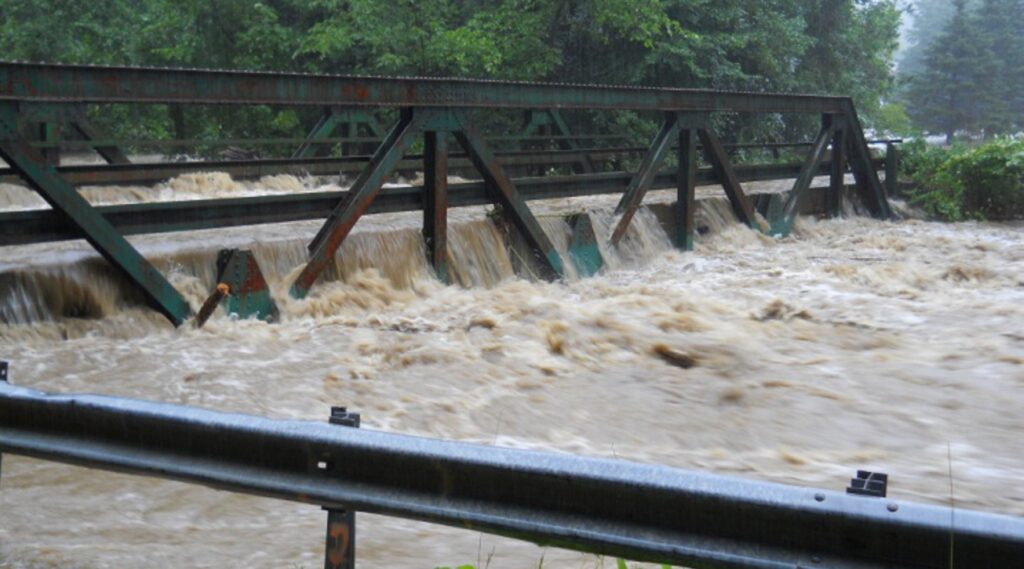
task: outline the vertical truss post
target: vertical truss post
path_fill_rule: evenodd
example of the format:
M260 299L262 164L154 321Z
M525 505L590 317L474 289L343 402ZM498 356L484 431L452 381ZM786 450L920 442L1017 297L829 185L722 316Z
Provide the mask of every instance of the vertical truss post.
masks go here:
M770 232L774 235L788 235L791 231L802 202L807 193L810 186L819 169L825 153L832 138L837 120L835 116L830 114L825 114L822 118L822 126L812 145L805 162L786 201L780 216L770 220L771 227Z
M836 117L835 128L831 145L832 152L830 164L830 183L825 198L825 204L826 214L832 218L839 217L841 210L842 193L845 187L845 181L847 166L846 120Z
M744 192L733 169L728 157L721 142L709 125L705 126L697 131L708 161L711 165L714 173L722 185L737 218L743 223L755 229L759 229L753 205Z
M681 114L679 120L679 124L677 184L677 200L674 212L675 218L675 244L677 248L687 251L692 251L694 243L696 205L695 192L698 166L697 149L697 129L698 123L691 118Z
M886 144L885 169L885 185L887 193L891 196L899 192L899 188L898 180L899 176L899 150L896 144L889 140Z
M61 135L61 129L58 123L51 121L44 121L37 124L38 140L45 143L50 143L59 142ZM61 150L59 146L42 148L40 153L45 164L49 166L60 166L60 160Z
M424 202L424 224L423 231L428 259L440 281L450 283L447 259L448 159L448 131L425 131L424 174L423 198Z
M850 164L856 179L856 187L862 203L875 218L888 219L892 216L888 200L873 163L864 133L855 108L851 100L846 100L847 131L846 135L849 154Z
M464 113L460 111L456 115L460 127L453 134L467 153L474 166L483 176L486 184L494 198L498 202L534 252L539 262L543 277L549 279L564 277L564 269L561 257L545 233L511 180L504 171L500 163Z
M356 539L356 526L355 511L347 509L325 508L328 514L327 523L325 555L325 569L355 569ZM360 428L360 414L348 412L345 407L332 407L329 422L335 425L352 428ZM326 468L333 466L329 462L325 462L321 465Z
M342 200L330 215L308 247L310 254L309 261L291 287L290 293L293 298L300 299L305 297L322 271L330 265L335 253L361 216L370 206L380 191L387 178L393 171L420 131L423 120L429 115L430 111L417 111L410 108L402 110L401 119L388 135Z
M47 166L42 157L29 146L27 142L18 135L15 122L16 110L14 103L0 103L0 156L36 191L57 211L62 212L82 233L84 238L107 260L138 286L148 300L177 326L181 324L191 313L191 308L174 287L100 214L51 166Z
M621 217L611 237L611 243L616 246L625 235L632 220L640 206L673 142L674 137L679 129L677 113L668 113L661 127L651 143L650 147L615 210Z

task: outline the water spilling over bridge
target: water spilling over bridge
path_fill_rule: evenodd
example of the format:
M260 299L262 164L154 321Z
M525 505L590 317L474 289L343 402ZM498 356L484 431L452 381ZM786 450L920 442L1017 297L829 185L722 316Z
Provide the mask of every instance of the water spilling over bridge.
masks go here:
M887 162L871 154L847 99L669 90L2 64L0 99L9 126L0 145L9 166L0 194L0 338L23 386L54 392L94 392L287 419L323 420L340 403L359 409L368 428L487 444L634 460L839 490L857 467L892 473L894 498L1024 515L1017 440L1024 370L1022 233L1019 225L898 222L871 218L914 217L897 201L890 203L876 174ZM7 454L0 493L0 565L141 565L157 556L172 565L318 565L322 554L324 514L315 508L61 466ZM207 162L145 162L88 126L83 105L136 104L295 104L326 108L308 140L262 141L295 150L282 158ZM360 521L359 558L373 565L420 567L465 562L513 567L582 561L574 554L466 532L366 515ZM240 319L219 309L202 329L169 326L200 307L220 278L217 261L221 249L251 250L282 314L276 324ZM794 147L807 158L798 164L742 160L750 149L716 140L713 117L725 113L810 113L821 127ZM648 148L601 144L603 133L573 132L573 111L631 108L660 115L664 123ZM291 294L312 257L308 240L318 233L342 236L309 294ZM405 107L393 129L364 127L366 136L333 137L336 125L387 121L374 107ZM52 164L60 147L96 149L110 164ZM487 113L516 113L522 131L498 132ZM314 149L348 143L355 152L323 158ZM427 144L409 143L417 127L428 132ZM54 139L55 123L78 133ZM444 132L460 132L444 153ZM148 141L177 147L190 141ZM594 236L581 244L582 225Z

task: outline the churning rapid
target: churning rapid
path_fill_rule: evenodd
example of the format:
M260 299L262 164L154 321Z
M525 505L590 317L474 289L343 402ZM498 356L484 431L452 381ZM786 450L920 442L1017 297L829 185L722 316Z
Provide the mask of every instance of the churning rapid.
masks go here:
M112 271L81 242L0 249L0 358L12 361L12 382L41 390L102 393L284 418L327 420L330 405L346 405L362 413L365 428L500 445L630 459L841 491L858 467L888 472L892 497L1023 515L1024 503L1024 224L884 222L853 216L833 221L799 220L792 237L768 238L736 224L723 197L700 201L697 223L707 229L691 254L673 250L652 211L642 211L623 248L604 252L609 266L597 277L548 283L517 276L502 233L479 208L452 211L450 253L457 285L439 285L426 263L416 214L365 217L340 252L332 275L304 301L289 301L284 291L305 259L305 246L319 222L131 238L196 306L213 289L215 252L222 247L251 247L282 304L283 322L273 325L216 315L203 329L175 328L144 307ZM20 568L162 566L179 567L316 567L322 563L325 514L312 507L5 456L0 491L0 566ZM611 566L607 560L462 531L360 514L358 553L361 566L422 568L469 563L482 567ZM283 177L247 184L216 175L182 177L157 188L85 190L96 203L321 189L318 181ZM557 246L565 250L569 230L558 213L588 208L599 234L608 234L612 197L542 203L534 208ZM6 185L0 189L0 208L42 207L28 191ZM671 199L655 191L648 201Z

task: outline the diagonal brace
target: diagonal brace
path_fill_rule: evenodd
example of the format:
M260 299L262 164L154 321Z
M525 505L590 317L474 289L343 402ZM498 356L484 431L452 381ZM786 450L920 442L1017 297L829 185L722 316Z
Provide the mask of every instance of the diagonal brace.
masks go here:
M83 110L69 122L83 138L89 141L93 141L102 139L101 133L89 122ZM114 145L107 146L95 146L94 149L108 164L131 164L130 160L121 149Z
M564 269L561 257L545 233L511 180L504 171L496 157L462 111L456 114L460 129L454 132L455 137L468 154L471 161L484 177L487 187L491 189L496 200L508 213L516 227L536 254L546 278L560 278L564 276Z
M744 192L720 140L711 128L705 127L698 130L698 134L708 160L716 177L721 183L730 202L734 212L741 222L755 229L760 227L757 221L753 205Z
M672 144L674 138L678 131L678 121L675 113L670 113L653 139L649 149L616 208L616 212L622 216L611 237L611 243L616 246L625 235L632 220L640 206Z
M800 205L805 197L812 182L818 171L836 127L835 121L831 115L824 115L822 126L812 145L807 158L796 180L779 217L771 220L771 234L776 235L788 235L799 212Z
M857 190L861 200L864 205L874 217L882 219L889 219L892 215L887 196L872 162L870 153L864 133L852 100L847 99L845 103L846 111L846 139L848 147L850 165L855 177Z
M370 206L382 188L387 178L393 171L420 131L422 124L431 111L415 111L411 109L404 109L400 120L388 135L342 200L328 218L309 246L310 256L307 264L291 287L290 293L293 298L304 299L320 274L331 262L335 253L361 216Z
M150 264L135 248L64 179L57 173L55 168L46 165L43 158L18 136L15 121L15 110L11 104L2 104L0 108L0 156L36 191L57 211L61 212L81 231L84 238L106 259L140 288L146 298L176 326L182 324L191 314L191 308L185 300L157 269Z

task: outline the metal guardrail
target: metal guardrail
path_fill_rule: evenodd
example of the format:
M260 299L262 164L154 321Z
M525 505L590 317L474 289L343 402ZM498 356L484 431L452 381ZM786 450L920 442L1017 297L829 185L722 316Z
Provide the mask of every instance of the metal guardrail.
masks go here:
M167 404L92 395L47 394L0 382L0 451L83 466L189 482L231 491L317 505L332 511L331 553L339 560L338 544L351 545L352 530L338 512L362 511L465 528L574 550L700 568L1016 568L1024 558L1024 519L699 473L659 466L429 439L302 421L282 421ZM858 492L873 493L878 480L858 480ZM333 422L357 426L351 415L338 413Z

